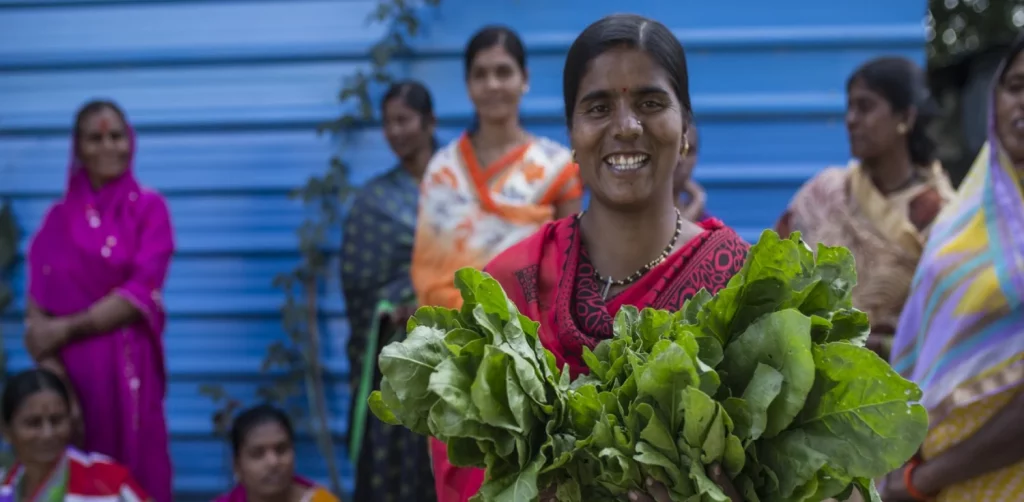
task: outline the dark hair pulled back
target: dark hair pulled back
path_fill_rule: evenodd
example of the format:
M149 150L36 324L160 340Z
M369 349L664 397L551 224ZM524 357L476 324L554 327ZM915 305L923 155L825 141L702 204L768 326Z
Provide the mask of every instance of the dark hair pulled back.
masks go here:
M691 122L692 108L688 85L688 73L684 48L670 30L660 22L635 14L615 14L603 18L588 26L577 38L569 49L563 72L563 91L566 125L571 129L573 116L580 84L591 62L606 51L622 47L641 50L648 54L668 75L674 92L682 107L685 123Z
M294 442L294 428L286 413L280 409L270 404L261 404L244 410L235 417L231 426L230 435L233 455L237 458L249 434L254 428L267 423L276 423L285 430L289 441Z
M10 426L14 415L27 399L40 392L49 391L57 392L69 410L71 405L69 393L61 378L52 372L42 368L33 368L14 375L8 379L2 393L0 400L1 411L0 416L6 426Z
M509 27L502 25L489 25L482 28L471 37L464 50L464 78L468 81L473 63L476 57L481 51L495 47L501 47L510 55L522 72L526 73L526 52L524 44L518 34ZM470 133L475 132L479 127L479 117L474 115L473 121L469 129Z
M116 103L110 100L96 99L98 100L92 100L82 105L76 113L74 123L74 137L78 138L85 120L92 115L106 109L113 111L127 125L126 116L122 108Z
M1001 84L1005 78L1007 72L1014 61L1023 50L1024 52L1024 32L1021 32L1008 48L1000 67L998 74L998 80Z
M938 114L938 106L933 99L929 90L924 72L912 61L899 57L883 57L869 61L857 69L847 81L847 92L855 82L863 82L866 87L882 96L889 104L894 112L904 113L913 108L916 113L915 120L906 136L908 150L912 162L919 166L929 166L936 158L936 143L929 135L928 128Z
M477 55L484 50L499 46L505 50L515 61L521 71L526 72L526 53L524 44L518 34L509 27L502 25L488 25L476 32L469 40L464 51L464 66L465 78L468 80L472 65Z
M420 116L424 130L435 118L433 98L429 90L422 82L415 80L403 80L392 84L385 93L381 102L382 114L385 104L394 99L399 99L405 105L416 112ZM432 148L435 152L440 144L435 135L431 140Z

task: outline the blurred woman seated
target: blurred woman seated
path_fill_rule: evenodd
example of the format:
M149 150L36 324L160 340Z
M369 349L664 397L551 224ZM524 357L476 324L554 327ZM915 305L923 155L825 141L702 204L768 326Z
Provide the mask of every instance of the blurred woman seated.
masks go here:
M16 462L4 475L0 487L0 502L50 502L54 501L107 502L119 501L126 502L153 501L132 477L127 469L105 456L82 452L70 446L72 433L71 398L61 378L47 369L31 369L17 374L10 378L0 398L4 437L11 444Z
M283 411L270 405L259 405L243 411L235 418L230 433L234 462L234 472L237 484L231 491L217 498L214 502L341 502L326 489L295 474L294 430L290 420Z

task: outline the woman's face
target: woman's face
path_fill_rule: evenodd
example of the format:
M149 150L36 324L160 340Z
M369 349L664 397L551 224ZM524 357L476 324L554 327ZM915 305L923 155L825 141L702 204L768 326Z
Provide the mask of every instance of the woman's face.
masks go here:
M42 390L26 398L12 416L11 423L5 426L5 437L11 445L18 460L25 464L43 465L50 464L58 460L69 445L72 432L69 407L65 399L54 390Z
M470 98L481 121L494 122L501 122L518 115L519 104L527 86L527 76L514 59L500 44L477 52L472 62L467 79L467 85Z
M383 126L385 137L391 149L399 159L408 159L424 149L430 148L435 127L433 123L424 124L424 118L419 113L408 106L401 97L396 97L385 102L383 109Z
M104 108L85 117L80 127L78 142L78 154L91 180L96 184L104 184L117 178L125 172L130 161L131 147L125 123L115 111L109 108Z
M862 161L882 157L906 140L905 135L911 125L906 114L894 113L890 103L880 94L872 90L859 78L851 83L847 95L846 123L852 156ZM900 133L900 124L907 128L904 133Z
M1010 63L996 89L995 103L996 123L997 134L1000 142L1013 162L1018 165L1024 164L1024 52L1020 52Z
M259 495L261 499L285 494L291 487L295 468L295 455L293 443L285 429L276 422L265 422L252 428L245 437L235 460L235 474L248 492Z
M570 136L582 177L595 199L605 205L627 209L646 206L652 198L672 199L673 177L679 162L685 131L684 112L674 93L668 73L643 51L623 48L606 51L592 61L580 82L572 120Z

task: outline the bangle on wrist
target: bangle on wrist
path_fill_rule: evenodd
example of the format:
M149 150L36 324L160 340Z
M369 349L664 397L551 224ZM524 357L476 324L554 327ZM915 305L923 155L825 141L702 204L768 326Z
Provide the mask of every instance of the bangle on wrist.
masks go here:
M913 474L917 468L921 465L922 461L919 456L914 456L908 463L903 472L903 479L905 488L910 496L917 501L922 502L928 502L932 500L932 498L920 491L912 482Z

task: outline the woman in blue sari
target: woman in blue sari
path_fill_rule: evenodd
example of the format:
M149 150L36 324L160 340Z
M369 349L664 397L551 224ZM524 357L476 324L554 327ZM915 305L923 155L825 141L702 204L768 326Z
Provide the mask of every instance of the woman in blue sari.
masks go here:
M356 470L354 501L426 502L434 497L435 490L426 440L406 429L383 424L367 411L367 397L372 390L379 388L381 376L377 364L379 350L391 337L404 335L404 322L416 304L409 273L416 221L420 180L437 146L434 134L436 122L431 95L420 82L407 81L393 84L382 101L384 135L399 160L399 165L367 183L356 197L344 227L341 257L341 276L351 334L348 351L352 378L353 399L350 426L350 457Z

